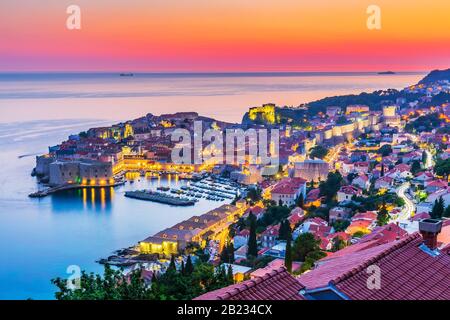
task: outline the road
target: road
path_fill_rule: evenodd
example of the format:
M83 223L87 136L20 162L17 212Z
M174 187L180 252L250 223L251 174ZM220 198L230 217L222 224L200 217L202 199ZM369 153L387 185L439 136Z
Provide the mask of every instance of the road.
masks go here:
M398 187L396 191L398 196L404 200L405 204L400 213L396 219L393 219L394 221L407 220L410 218L415 210L415 206L414 202L404 193L409 189L410 185L409 182L405 182L399 187Z

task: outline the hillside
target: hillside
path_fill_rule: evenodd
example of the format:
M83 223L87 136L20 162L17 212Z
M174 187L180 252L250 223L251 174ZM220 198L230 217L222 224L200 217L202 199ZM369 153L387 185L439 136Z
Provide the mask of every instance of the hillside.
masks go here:
M445 69L447 70L434 70L432 71L419 82L419 84L429 84L442 80L446 80L450 81L450 69Z

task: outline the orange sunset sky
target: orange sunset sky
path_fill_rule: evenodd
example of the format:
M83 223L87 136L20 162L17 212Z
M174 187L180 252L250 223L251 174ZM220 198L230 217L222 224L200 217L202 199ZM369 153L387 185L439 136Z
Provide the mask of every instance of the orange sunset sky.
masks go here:
M450 68L450 0L244 0L39 0L1 0L0 5L0 71L146 71L150 72L267 71L424 71L436 68ZM81 7L81 30L67 30L66 25L66 9L71 3ZM382 30L371 30L366 28L367 6L375 4L381 8Z

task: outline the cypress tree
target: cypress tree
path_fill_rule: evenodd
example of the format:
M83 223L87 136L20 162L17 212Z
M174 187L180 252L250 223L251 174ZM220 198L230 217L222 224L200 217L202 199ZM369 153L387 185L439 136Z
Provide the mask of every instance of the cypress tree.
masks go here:
M191 260L191 256L189 254L188 256L185 267L185 274L188 275L192 274L193 270L194 272L194 267Z
M447 206L444 212L443 216L449 218L450 218L450 205L448 206Z
M428 156L426 152L424 150L422 153L422 162L424 166L426 165L428 158Z
M256 218L252 213L249 214L250 226L250 231L248 243L248 248L247 257L251 256L256 257L257 255L257 248L256 229Z
M184 275L185 275L185 266L184 261L182 261L181 266L181 274Z
M288 232L286 244L285 262L285 266L288 272L292 273L292 244L291 246L292 237L290 228L289 227Z
M233 270L231 265L228 265L227 276L228 285L229 284L233 284L234 282Z
M300 195L297 202L297 206L303 209L304 203L304 201L303 194L300 194Z
M431 213L431 218L436 219L441 219L444 214L445 208L445 203L442 197L442 196L438 198L440 199L436 199L433 206Z
M230 264L234 263L234 246L233 242L230 241L229 244L228 248L229 262Z
M173 254L171 257L170 263L168 269L169 270L177 271L176 270L175 258Z

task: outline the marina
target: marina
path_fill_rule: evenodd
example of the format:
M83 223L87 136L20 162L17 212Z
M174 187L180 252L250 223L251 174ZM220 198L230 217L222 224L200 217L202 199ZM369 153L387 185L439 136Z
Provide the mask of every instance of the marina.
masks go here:
M156 202L166 204L177 206L187 206L194 205L195 201L185 198L173 196L163 193L159 192L155 192L150 190L140 190L136 191L129 191L125 192L125 197L133 198L136 199Z
M142 190L132 191L125 193L126 197L142 200L152 201L172 205L184 206L185 205L193 205L202 198L211 201L223 201L235 199L241 192L240 186L233 182L222 178L209 177L196 182L190 182L178 188L173 188L162 186L156 188L157 191L149 190ZM133 179L129 182L132 183Z

